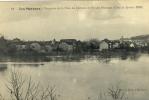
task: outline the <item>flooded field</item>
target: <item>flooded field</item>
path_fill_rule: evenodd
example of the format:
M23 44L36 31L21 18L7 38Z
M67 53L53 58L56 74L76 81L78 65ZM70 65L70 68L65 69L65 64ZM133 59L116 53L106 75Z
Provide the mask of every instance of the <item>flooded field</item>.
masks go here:
M96 57L86 57L85 59L73 60L56 60L45 62L1 62L0 65L0 93L8 100L10 99L8 95L8 90L6 87L6 85L9 80L10 72L12 69L21 72L23 76L27 78L31 76L34 82L40 82L40 83L43 87L50 86L55 86L56 88L56 92L58 95L58 100L116 100L109 95L109 90L112 89L117 88L123 91L125 96L126 97L121 100L148 100L149 88L149 56L144 54L136 58L135 56L128 57L127 59L122 59L117 57L100 59Z

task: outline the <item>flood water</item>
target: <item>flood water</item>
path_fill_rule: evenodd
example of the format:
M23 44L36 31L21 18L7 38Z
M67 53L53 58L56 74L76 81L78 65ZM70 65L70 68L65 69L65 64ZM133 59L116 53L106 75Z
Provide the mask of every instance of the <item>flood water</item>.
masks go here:
M109 87L118 85L119 84L120 88L124 90L127 94L129 98L126 99L131 100L148 100L149 90L149 55L145 55L142 55L136 59L128 58L124 60L117 58L104 59L100 60L93 57L89 59L82 59L78 61L60 61L38 62L1 62L0 67L0 92L1 94L6 96L7 92L5 85L7 82L9 75L10 69L11 71L13 67L14 68L18 71L22 72L25 77L27 77L31 76L34 81L36 82L40 82L41 85L44 86L50 85L51 86L55 85L57 94L59 94L59 99L57 100L102 100L98 98L102 91L106 92ZM102 99L105 100L107 99Z

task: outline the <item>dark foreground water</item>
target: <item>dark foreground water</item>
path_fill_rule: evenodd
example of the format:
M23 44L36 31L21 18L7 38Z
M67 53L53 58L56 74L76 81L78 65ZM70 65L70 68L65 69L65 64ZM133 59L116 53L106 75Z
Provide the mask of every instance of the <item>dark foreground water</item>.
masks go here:
M119 86L126 94L128 98L123 99L126 100L148 100L149 96L149 56L144 54L144 55L139 56L138 58L132 57L130 57L124 60L118 57L112 58L97 59L96 57L91 57L87 59L82 59L78 61L58 61L58 60L47 62L1 62L0 67L0 91L2 95L9 100L7 94L7 90L5 86L7 82L9 75L10 70L15 67L15 70L22 72L25 77L27 77L31 76L32 78L35 82L40 82L42 86L52 85L50 86L55 85L56 87L56 91L59 95L59 99L57 100L113 100L109 98L111 97L106 97L100 96L105 93L106 93L109 87L119 85Z

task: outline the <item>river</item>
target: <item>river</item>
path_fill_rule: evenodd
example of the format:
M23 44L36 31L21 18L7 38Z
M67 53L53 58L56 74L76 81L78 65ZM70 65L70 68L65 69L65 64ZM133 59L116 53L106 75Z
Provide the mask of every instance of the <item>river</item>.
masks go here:
M145 54L142 55L135 59L130 58L124 59L125 60L116 57L116 58L103 59L99 61L100 60L95 58L97 57L93 57L89 59L82 59L78 61L60 61L38 62L1 62L0 65L0 93L6 97L7 98L6 94L7 94L6 84L9 79L9 74L12 69L14 69L21 72L23 76L27 77L31 76L34 81L37 82L41 82L39 83L43 86L51 85L49 86L55 86L57 94L59 95L58 100L101 100L101 98L103 98L102 100L110 100L106 98L104 98L101 95L109 91L107 89L113 86L119 86L126 94L128 98L125 98L125 100L148 100L149 88L149 56Z

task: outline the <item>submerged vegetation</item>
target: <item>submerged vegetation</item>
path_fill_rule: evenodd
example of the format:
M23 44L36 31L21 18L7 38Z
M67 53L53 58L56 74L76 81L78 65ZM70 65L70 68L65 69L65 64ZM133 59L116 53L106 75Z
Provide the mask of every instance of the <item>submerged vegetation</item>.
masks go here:
M2 96L4 95L0 94L0 100L61 100L61 96L62 95L58 94L56 86L50 86L50 85L42 87L40 83L39 82L35 82L31 77L24 77L22 73L18 71L14 70L13 71L11 70L9 78L6 84L5 84L8 94L7 92L7 96ZM116 83L113 85L109 85L107 88L99 89L99 94L96 99L93 97L87 97L86 95L86 100L136 100L131 96L135 96L135 94L131 95L129 95L131 91L127 91L127 89L125 90L124 86L121 85ZM66 96L67 98L67 93Z
M100 91L100 93L98 97L98 100L129 100L128 95L125 90L124 92L121 86L120 88L120 85L118 84L115 85L112 85L110 86L105 90Z
M10 74L9 78L6 84L6 88L8 92L8 94L7 99L1 95L0 96L0 100L8 100L6 99L11 100L58 100L58 96L59 96L56 92L56 88L55 86L49 87L51 86L44 87L46 86L42 87L41 88L41 84L33 81L31 77L27 78L25 76L24 78L22 73L18 71L11 71Z

